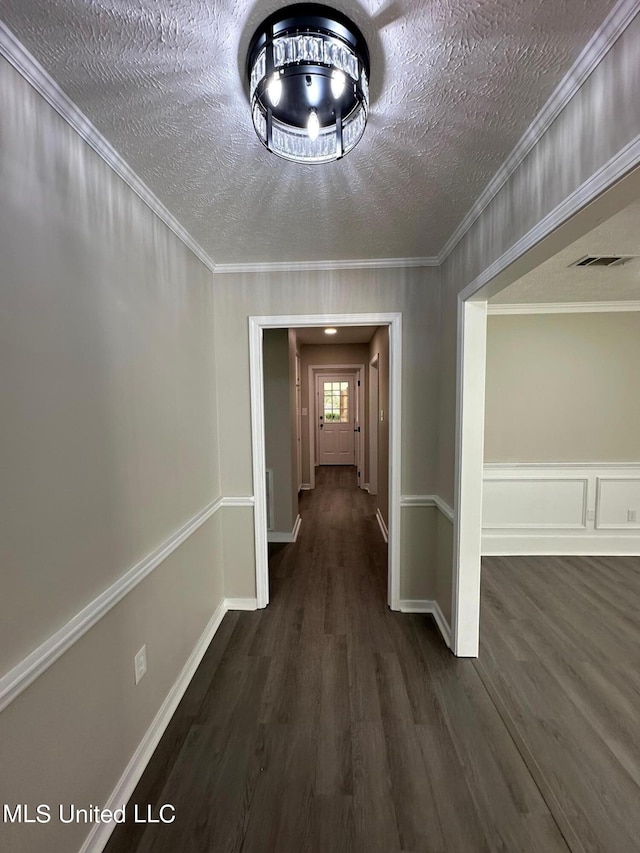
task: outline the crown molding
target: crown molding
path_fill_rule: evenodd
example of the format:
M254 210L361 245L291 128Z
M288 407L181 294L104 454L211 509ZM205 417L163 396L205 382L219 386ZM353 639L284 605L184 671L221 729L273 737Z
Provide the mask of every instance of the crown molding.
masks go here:
M357 269L415 268L424 267L435 267L439 265L439 257L423 257L421 258L401 258L355 259L288 262L242 263L216 263L215 268L215 274L252 273L289 272L323 271Z
M635 312L640 311L640 301L604 301L598 302L549 303L494 304L488 303L487 310L488 315L510 315L543 314L590 313Z
M480 215L540 140L553 122L567 105L640 10L639 0L619 0L583 49L570 69L549 98L502 165L443 247L438 256L439 265L444 262Z
M193 238L99 131L7 27L0 20L0 53L22 76L130 188L151 210L210 271L214 272L215 266L213 261L205 251Z

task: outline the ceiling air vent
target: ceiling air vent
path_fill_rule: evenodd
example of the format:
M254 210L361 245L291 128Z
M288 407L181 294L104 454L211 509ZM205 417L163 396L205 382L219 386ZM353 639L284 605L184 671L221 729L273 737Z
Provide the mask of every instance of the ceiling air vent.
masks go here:
M598 255L593 256L587 256L571 264L572 267L612 267L622 265L635 257L634 255L628 256Z

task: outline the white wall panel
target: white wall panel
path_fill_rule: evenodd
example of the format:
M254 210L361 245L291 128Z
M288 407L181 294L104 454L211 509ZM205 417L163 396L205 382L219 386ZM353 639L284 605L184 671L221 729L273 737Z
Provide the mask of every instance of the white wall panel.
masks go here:
M597 529L615 529L620 530L632 528L640 528L640 477L598 477L596 487L596 508L595 523ZM636 512L636 522L629 518L629 513Z
M541 554L640 554L640 465L609 466L594 464L506 464L490 463L485 465L483 489L483 524L482 555ZM629 518L629 510L637 512L635 521Z
M586 523L586 511L587 479L547 478L530 478L485 479L483 498L483 529L506 528L584 528Z

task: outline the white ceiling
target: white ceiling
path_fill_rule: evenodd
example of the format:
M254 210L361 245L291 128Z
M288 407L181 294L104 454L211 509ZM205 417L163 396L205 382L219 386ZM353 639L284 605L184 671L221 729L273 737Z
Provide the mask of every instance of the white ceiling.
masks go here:
M640 202L636 202L609 219L556 255L493 297L490 302L494 304L518 304L635 301L640 300ZM608 268L602 267L577 268L570 266L587 255L639 255L621 266Z
M304 345L335 344L353 344L368 343L372 338L376 331L377 327L373 326L349 326L347 327L338 327L336 335L326 335L323 328L309 327L299 328L295 329L298 344Z
M0 17L217 264L235 263L429 257L436 256L612 7L614 0L338 0L334 5L352 18L365 34L371 53L371 113L364 139L343 161L321 166L293 164L268 153L254 136L243 75L247 45L256 27L272 10L289 4L273 0L0 0Z

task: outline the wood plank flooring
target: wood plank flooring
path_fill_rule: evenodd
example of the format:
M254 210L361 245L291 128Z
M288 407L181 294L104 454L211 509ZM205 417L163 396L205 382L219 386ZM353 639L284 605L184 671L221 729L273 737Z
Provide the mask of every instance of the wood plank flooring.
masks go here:
M177 818L171 826L127 823L117 827L106 849L112 853L377 853L566 853L569 848L488 689L473 661L455 659L445 646L430 616L393 614L386 606L386 550L375 519L373 499L357 488L353 469L321 468L315 491L302 494L302 528L297 544L275 547L270 559L271 603L263 612L227 614L133 796L131 803L174 804ZM531 702L543 721L548 708L562 712L564 704L538 696L534 679ZM499 639L516 661L529 634L517 633L511 640ZM630 700L631 686L615 678L615 700L623 709ZM631 717L624 717L610 736L622 744ZM589 676L598 691L602 669L594 669Z
M483 559L482 584L481 649L477 669L563 831L574 853L637 853L640 849L640 557L493 557Z

